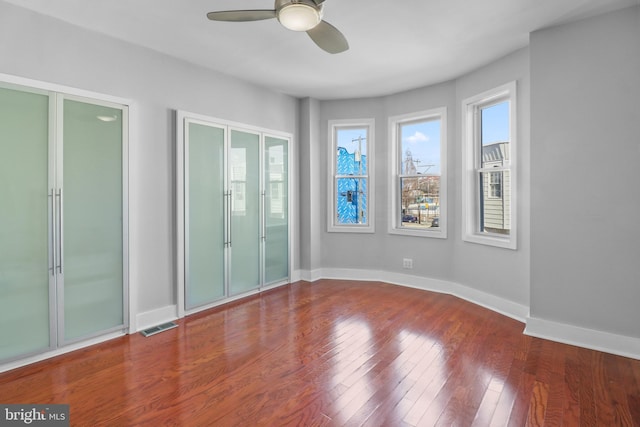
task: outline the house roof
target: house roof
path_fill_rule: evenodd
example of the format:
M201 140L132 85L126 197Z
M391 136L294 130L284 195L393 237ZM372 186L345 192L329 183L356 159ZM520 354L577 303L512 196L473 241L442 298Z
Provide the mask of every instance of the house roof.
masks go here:
M482 145L482 159L483 163L501 162L509 159L509 142L497 142L492 144Z

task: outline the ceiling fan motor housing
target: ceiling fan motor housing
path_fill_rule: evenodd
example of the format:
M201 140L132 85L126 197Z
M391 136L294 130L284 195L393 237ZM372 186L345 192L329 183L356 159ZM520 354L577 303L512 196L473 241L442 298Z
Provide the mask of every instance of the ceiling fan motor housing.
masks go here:
M322 10L322 1L306 0L275 0L275 4L274 8L277 12L285 6L292 4L301 4L309 6L321 12Z
M322 19L322 6L320 1L306 0L275 0L275 9L276 15L281 24L287 28L294 31L307 31L319 24Z

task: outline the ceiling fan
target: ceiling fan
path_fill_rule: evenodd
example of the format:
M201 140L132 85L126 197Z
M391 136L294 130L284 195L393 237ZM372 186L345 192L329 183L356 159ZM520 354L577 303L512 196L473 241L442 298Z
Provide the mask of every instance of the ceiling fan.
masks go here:
M329 53L334 54L346 51L349 47L347 40L339 30L322 19L323 6L324 0L275 0L274 10L236 10L208 12L207 17L211 20L236 22L255 21L276 18L285 27L294 31L305 31L319 47Z

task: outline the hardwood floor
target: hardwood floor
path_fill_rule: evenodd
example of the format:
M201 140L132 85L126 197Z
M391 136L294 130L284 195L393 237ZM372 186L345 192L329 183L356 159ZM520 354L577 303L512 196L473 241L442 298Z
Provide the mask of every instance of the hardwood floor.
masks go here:
M307 426L525 426L640 426L640 361L524 336L521 323L454 297L379 283L326 280L314 283L297 283L183 319L179 327L148 338L134 334L0 375L0 403L70 403L71 426L282 426L286 425Z

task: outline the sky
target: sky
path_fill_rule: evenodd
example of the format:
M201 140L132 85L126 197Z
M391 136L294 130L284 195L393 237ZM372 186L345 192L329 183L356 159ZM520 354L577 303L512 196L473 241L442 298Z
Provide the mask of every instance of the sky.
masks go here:
M368 146L367 135L367 130L363 127L364 128L352 129L340 129L337 136L337 146L346 148L349 153L354 153L358 149L359 145L357 140L360 136L362 137L361 148L361 154L366 155L368 154L367 150Z
M411 151L412 157L419 173L440 175L441 171L440 144L440 120L428 120L420 122L402 124L401 129L401 146L402 150L401 159L405 159L407 150ZM482 109L482 145L509 140L509 103L507 101ZM355 152L358 148L357 137L362 136L362 154L367 154L366 128L359 129L341 129L338 133L337 145L346 148L349 153Z
M509 102L507 101L482 109L482 144L485 145L497 142L502 142L509 141Z
M407 151L410 151L418 173L439 175L441 171L440 142L440 133L441 120L429 120L420 122L404 124L401 127L401 158L403 162L407 155Z

